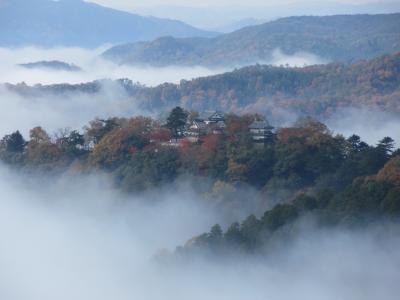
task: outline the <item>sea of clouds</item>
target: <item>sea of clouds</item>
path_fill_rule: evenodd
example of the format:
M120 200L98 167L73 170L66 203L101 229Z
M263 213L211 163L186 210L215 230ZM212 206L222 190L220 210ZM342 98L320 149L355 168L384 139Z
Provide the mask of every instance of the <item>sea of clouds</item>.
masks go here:
M128 78L135 82L139 82L148 86L152 86L167 82L171 82L178 83L181 79L185 79L189 80L193 78L215 74L223 70L212 70L201 67L188 68L182 67L167 67L163 68L139 67L113 64L115 63L104 59L100 56L107 48L107 46L92 50L79 48L55 48L47 49L32 47L14 49L0 48L0 68L3 70L0 74L0 82L17 83L24 82L30 85L39 84L46 84L69 83L73 84L91 81L101 79L113 79ZM41 61L51 61L56 60L75 65L81 68L81 72L56 71L43 69L27 69L18 65L22 64Z
M66 300L147 299L151 300L218 299L240 300L245 299L354 300L397 299L400 291L397 281L400 276L400 238L397 229L392 227L376 228L364 232L307 230L289 249L271 255L269 259L237 257L225 262L212 262L200 259L175 265L163 264L154 260L154 255L164 248L172 251L192 237L206 231L217 222L224 226L249 214L253 208L229 216L205 203L202 197L186 182L178 182L173 187L141 195L125 195L114 189L105 175L69 176L50 178L16 173L0 164L0 299L15 300ZM214 74L218 71L201 68L142 68L119 66L101 59L99 55L104 49L92 51L79 49L50 49L25 48L21 49L0 49L0 82L18 83L23 81L29 84L78 83L104 78L116 79L125 77L149 85ZM79 93L66 97L50 96L25 97L2 88L0 92L0 136L20 129L26 137L30 128L41 125L51 133L59 128L68 127L79 129L96 117L129 116L143 113L121 88L111 85L95 95ZM369 110L361 114L353 110L339 114L328 123L335 131L346 134L359 133L364 139L373 143L384 136L398 137L399 121ZM82 72L27 70L16 65L23 63L55 59L75 64L82 68ZM276 52L276 63L302 65L317 58L304 55L295 59Z
M177 83L183 79L189 80L193 78L208 76L229 70L223 69L209 69L202 67L165 67L161 68L118 65L102 58L101 54L108 47L104 46L93 50L78 48L58 48L46 49L31 47L14 49L0 48L0 106L0 137L18 129L27 137L30 129L37 126L42 126L52 134L61 128L69 128L81 130L89 121L97 117L102 118L115 117L127 117L140 114L148 116L148 112L139 109L139 105L119 85L110 83L102 86L100 93L90 94L78 92L66 95L49 94L31 95L23 95L7 90L1 83L7 83L16 84L24 82L28 85L40 84L44 85L65 83L76 84L90 82L95 80L108 79L114 80L124 78L149 86L154 86L167 82ZM305 53L300 53L293 56L286 55L277 49L268 64L302 66L321 62L316 56ZM81 67L82 71L74 72L40 68L34 69L23 68L20 64L42 61L52 61L52 59Z
M226 260L209 260L202 258L173 263L155 258L162 248L172 252L176 245L182 245L189 238L208 230L211 225L224 219L218 212L205 205L190 186L184 184L146 195L123 195L108 184L106 179L98 175L65 177L55 179L32 177L15 173L0 165L0 298L12 300L63 300L114 299L185 300L219 299L240 300L246 299L309 300L334 300L338 299L369 300L379 299L396 300L400 291L397 281L400 275L400 237L398 228L388 226L355 232L350 231L307 229L291 246L269 254L268 258L239 256Z

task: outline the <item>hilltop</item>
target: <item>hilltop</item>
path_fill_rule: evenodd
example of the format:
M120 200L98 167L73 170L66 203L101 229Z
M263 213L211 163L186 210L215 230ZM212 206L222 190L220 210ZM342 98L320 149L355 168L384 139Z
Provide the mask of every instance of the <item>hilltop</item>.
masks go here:
M286 55L295 55L299 53L311 53L329 61L346 63L361 59L369 59L384 54L400 51L400 14L396 14L364 15L342 15L318 17L305 16L284 18L260 25L247 27L228 34L220 35L213 38L185 38L163 37L150 42L133 43L116 46L103 53L104 57L111 59L122 64L163 66L172 65L194 66L199 65L211 67L230 66L240 66L258 63L272 62L274 51L278 49Z
M50 47L59 46L96 47L106 44L114 44L150 40L166 35L178 37L201 36L212 36L216 34L198 29L179 21L142 16L112 9L79 0L62 0L58 1L46 0L5 0L0 2L0 47L14 47L33 46Z

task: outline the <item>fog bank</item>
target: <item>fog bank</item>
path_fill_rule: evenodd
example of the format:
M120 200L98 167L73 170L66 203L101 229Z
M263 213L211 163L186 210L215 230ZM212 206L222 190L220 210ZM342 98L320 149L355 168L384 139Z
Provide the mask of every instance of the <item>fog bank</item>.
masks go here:
M121 66L104 59L99 56L109 47L105 46L94 50L90 50L78 48L60 48L44 49L32 47L14 49L0 48L0 67L2 71L0 74L0 83L6 82L16 84L16 83L25 82L30 85L41 84L69 83L73 84L92 81L105 78L112 79L128 78L135 82L139 82L149 86L154 86L166 82L178 83L182 79L190 80L194 78L216 74L224 71L223 69L213 70L201 67L173 67L157 68L147 67ZM44 69L27 69L17 65L21 64L42 61L51 61L56 60L65 62L69 64L74 64L83 69L81 72L76 72L60 71Z
M194 235L204 232L221 217L201 204L193 191L183 185L174 191L166 191L146 196L123 196L109 186L103 177L78 177L55 179L28 179L0 167L0 232L1 236L0 265L0 298L13 300L90 299L104 300L109 299L165 299L212 299L240 300L249 298L256 299L305 299L332 300L340 299L365 300L381 298L391 300L397 299L400 289L397 283L400 273L399 235L397 229L386 228L362 232L318 231L308 231L290 248L271 255L268 259L239 257L224 261L209 261L200 259L179 264L159 264L151 258L161 248L173 249Z
M346 108L338 111L326 121L327 126L335 132L342 134L347 137L357 133L364 141L372 145L376 144L383 138L388 136L392 138L396 141L398 148L400 145L400 117L398 114L382 111L376 108Z
M61 128L68 128L80 130L92 120L96 118L123 117L146 114L137 107L134 99L130 98L124 89L119 85L110 83L102 88L100 92L95 94L75 92L69 95L60 95L46 94L34 96L23 96L9 91L5 88L0 87L0 104L2 108L0 111L0 136L19 130L27 137L30 129L40 125L51 133L55 132Z
M266 62L266 64L277 66L301 67L313 65L324 64L330 62L324 59L323 59L317 55L311 53L305 52L298 52L292 55L285 54L279 49L275 49L272 54L272 59Z

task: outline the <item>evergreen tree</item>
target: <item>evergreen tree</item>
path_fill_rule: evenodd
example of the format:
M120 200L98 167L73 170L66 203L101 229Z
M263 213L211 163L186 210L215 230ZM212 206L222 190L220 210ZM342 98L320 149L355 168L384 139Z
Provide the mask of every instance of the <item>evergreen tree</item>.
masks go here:
M175 107L171 112L168 118L167 117L167 122L166 127L170 129L174 138L178 138L181 134L181 132L183 129L187 121L188 114L180 107Z
M3 144L6 151L16 153L21 153L23 152L26 145L26 142L23 137L20 133L21 132L17 131L13 133L4 137L2 141L2 145Z

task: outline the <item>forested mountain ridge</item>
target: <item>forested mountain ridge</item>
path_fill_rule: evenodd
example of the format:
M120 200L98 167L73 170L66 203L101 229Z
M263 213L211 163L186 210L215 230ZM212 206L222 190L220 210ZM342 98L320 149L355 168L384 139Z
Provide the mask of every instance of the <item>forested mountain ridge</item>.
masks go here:
M133 103L145 111L156 113L164 112L176 106L181 106L188 110L206 111L211 110L230 111L242 113L256 112L266 114L271 121L279 123L284 115L290 113L296 116L308 116L317 117L322 120L342 108L357 107L375 108L394 113L400 113L400 52L370 60L359 61L351 65L339 64L320 65L301 68L289 68L258 65L247 67L223 74L195 79L190 81L183 80L178 84L167 83L154 87L148 87L126 80L120 80L115 82L125 90L132 99ZM97 81L89 83L75 85L65 84L28 86L24 84L12 85L7 83L5 87L14 92L24 95L39 95L45 93L65 94L74 92L95 93L99 92L103 83L111 81Z
M182 22L178 21L142 16L109 8L79 0L62 0L58 1L46 0L5 0L0 2L0 47L14 47L33 46L52 47L56 46L97 47L107 44L116 44L136 41L151 40L164 35L171 35L177 37L202 36L214 36L215 34L195 28Z
M310 16L284 18L261 25L247 27L234 32L207 39L178 39L170 37L165 37L146 43L127 44L114 47L104 53L103 56L123 64L151 65L155 66L176 65L194 66L199 65L212 67L221 66L240 66L258 63L270 62L273 58L274 50L279 49L286 54L291 55L301 52L311 53L317 55L326 60L336 62L351 62L361 59L368 59L400 50L400 14L384 14L380 15L343 15L319 17L308 17Z
M205 254L220 257L228 257L233 254L266 254L284 249L295 243L296 239L303 234L311 235L320 232L324 233L336 230L341 230L361 232L381 226L397 225L400 217L400 156L395 156L378 173L372 176L358 178L346 187L340 190L327 189L317 190L310 193L302 193L289 202L277 205L271 209L266 211L258 219L254 214L241 221L231 224L224 232L218 223L208 232L190 239L183 247L178 246L174 255L179 258L200 254ZM382 176L389 172L391 176Z
M18 65L20 66L27 69L45 69L59 71L75 72L82 71L82 69L76 65L67 63L62 61L53 60L51 61L42 61L32 62L20 64Z
M322 116L329 116L338 109L344 107L378 107L383 110L400 113L400 53L381 57L368 61L360 61L351 65L335 64L324 65L301 68L287 68L256 65L239 69L229 73L186 81L181 81L180 85L170 84L164 84L157 87L137 89L134 94L135 100L149 110L169 109L177 105L190 109L201 111L212 110L266 113L272 120L279 118L280 112L292 112L297 115Z
M0 87L3 87L9 91L16 93L22 96L60 96L65 95L70 96L74 96L74 93L95 94L99 93L104 86L112 86L116 87L121 88L129 94L132 95L136 89L144 88L144 86L139 83L134 83L130 80L126 79L112 80L106 79L102 79L89 82L76 84L63 83L57 84L44 85L40 84L36 84L32 86L28 85L24 82L16 84L12 84L8 83L0 84Z
M337 228L341 226L360 227L377 222L398 221L400 214L400 149L396 149L393 139L385 137L375 145L367 145L357 134L346 138L340 135L335 135L323 124L311 119L300 120L293 127L279 128L271 139L262 144L256 142L248 126L262 116L256 114L240 116L230 113L225 115L226 128L220 133L210 132L194 142L182 137L177 145L169 142L176 128L185 124L189 115L180 108L175 108L170 114L165 125L154 119L147 117L97 119L90 122L81 133L77 131L63 130L52 136L41 127L36 127L31 130L27 141L18 130L5 136L0 140L0 161L19 171L37 174L49 174L54 178L66 173L78 174L102 171L107 174L116 187L128 193L137 193L154 190L193 178L202 193L202 199L221 210L227 209L235 215L252 205L252 200L257 199L257 214L270 207L260 219L252 215L241 223L233 223L224 234L220 226L214 226L211 231L195 238L184 248L179 248L178 253L186 254L198 249L206 249L224 254L231 251L255 251L293 237L299 232L294 223L306 216L322 228ZM250 187L254 192L250 198L241 192ZM183 113L176 116L176 110Z
M52 174L63 173L71 168L75 171L101 170L113 176L116 184L127 191L139 191L170 183L184 175L208 178L216 184L214 192L228 192L234 187L251 186L268 194L273 193L275 199L291 199L296 192L315 187L340 190L352 183L357 177L378 174L379 179L400 184L400 171L398 161L388 165L386 169L382 169L391 158L398 157L400 149L396 150L394 140L386 136L376 145L368 145L355 135L348 138L334 134L323 124L310 118L299 119L293 126L277 128L262 144L258 143L250 129L251 123L265 118L258 114L237 115L229 112L223 116L225 125L221 131L212 130L203 134L195 141L176 133L192 118L191 114L178 107L172 110L166 122L149 117L139 116L124 118L97 119L90 121L83 131L63 129L51 136L43 127L31 128L28 141L17 131L4 136L0 141L0 160L14 167L29 170L47 172ZM177 139L175 143L170 142Z

